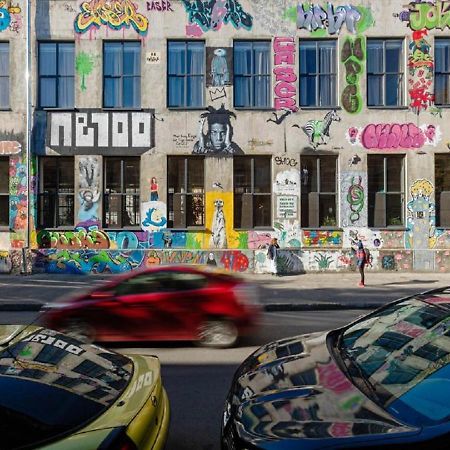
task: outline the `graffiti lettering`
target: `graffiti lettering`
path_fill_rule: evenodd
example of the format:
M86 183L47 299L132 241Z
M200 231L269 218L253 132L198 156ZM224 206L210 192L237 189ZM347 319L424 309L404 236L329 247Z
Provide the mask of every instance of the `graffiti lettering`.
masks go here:
M437 0L434 4L431 2L411 2L409 5L409 15L403 15L401 18L409 20L409 25L412 30L421 30L425 28L429 30L437 28L442 30L445 28L450 27L450 2L447 0Z
M298 165L298 161L294 158L284 157L276 156L274 159L276 164L279 165L286 165L291 167L295 167Z
M55 231L42 230L37 233L37 243L40 248L71 249L85 249L89 248L106 249L110 248L110 242L108 237L104 231L94 229L90 230L81 229L74 231L63 231L59 232Z
M159 1L147 1L147 11L174 11L172 8L170 0L163 0Z
M303 231L303 245L308 247L311 246L342 246L342 233L335 231Z
M138 34L145 36L148 31L148 19L137 11L137 5L131 0L91 0L85 1L80 5L81 12L76 16L74 24L75 32L81 34L86 32L91 29L97 30L103 25L113 30L119 30L124 28L129 29L131 25Z

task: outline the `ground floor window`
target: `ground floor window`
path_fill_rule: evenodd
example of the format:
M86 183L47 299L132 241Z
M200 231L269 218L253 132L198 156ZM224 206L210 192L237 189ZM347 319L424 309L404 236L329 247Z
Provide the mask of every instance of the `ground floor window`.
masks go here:
M9 203L9 157L0 157L0 226L9 226L9 212L10 208Z
M39 226L45 228L68 227L74 225L74 157L55 157L44 157L40 159L40 179L38 199L39 209Z
M436 225L443 227L450 228L450 154L435 154L435 172L436 218Z
M337 223L336 188L337 181L337 157L333 156L302 156L300 161L301 169L301 226L305 228L336 227Z
M368 155L368 223L369 227L404 226L404 155L398 155L386 156L380 155Z
M251 229L261 227L270 227L272 220L272 196L271 157L261 156L250 157L248 156L240 156L233 159L234 212L234 228L239 229Z
M204 158L197 156L186 157L176 156L169 156L167 162L168 213L168 228L204 227L205 222L204 218L205 204L205 195Z
M119 228L140 226L140 157L104 157L104 226L110 228Z

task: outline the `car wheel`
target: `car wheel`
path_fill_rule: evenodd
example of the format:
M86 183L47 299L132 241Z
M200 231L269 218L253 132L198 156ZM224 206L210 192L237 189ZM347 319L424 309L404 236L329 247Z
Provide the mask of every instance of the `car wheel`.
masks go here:
M66 325L62 328L62 332L79 340L86 343L90 343L94 342L95 338L95 332L93 328L86 322L82 319L72 319L66 323Z
M199 345L207 347L224 348L233 346L236 342L238 338L238 330L235 324L228 320L219 319L221 320L210 319L206 321L199 327L198 340Z

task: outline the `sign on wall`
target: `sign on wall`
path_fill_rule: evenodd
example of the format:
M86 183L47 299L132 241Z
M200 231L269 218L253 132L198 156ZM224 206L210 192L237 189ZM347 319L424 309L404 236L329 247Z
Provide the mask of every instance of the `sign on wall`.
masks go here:
M154 110L150 110L135 112L106 112L93 109L76 112L47 112L47 127L46 146L63 154L114 154L119 151L128 154L140 154L154 147Z
M150 51L146 53L146 64L160 64L161 60L161 52L157 51Z
M277 218L285 218L287 219L292 218L297 218L297 196L289 196L284 195L280 196L277 196Z

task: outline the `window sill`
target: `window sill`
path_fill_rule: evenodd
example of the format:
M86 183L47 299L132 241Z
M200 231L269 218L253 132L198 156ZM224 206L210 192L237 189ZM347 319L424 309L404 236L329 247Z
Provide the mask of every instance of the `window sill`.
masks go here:
M166 230L172 232L199 232L206 231L208 230L204 227L188 227L186 228L168 228L162 229L159 231L164 231Z
M75 107L69 108L48 107L36 107L36 110L39 111L58 112L70 112L77 111L77 109Z
M0 108L0 112L12 112L12 109L10 108Z
M276 111L272 106L264 107L247 107L233 106L234 109L240 111L261 111L265 112Z
M299 227L304 231L344 231L343 228L336 226L324 226L320 227Z
M208 107L204 106L194 107L179 107L167 106L167 109L170 111L178 112L187 111L206 111Z
M114 227L108 228L110 227L103 227L98 229L105 232L110 232L108 231L114 232L119 231L117 232L126 231L143 231L141 227L139 226L126 226L122 227Z
M371 230L386 231L402 231L404 232L409 230L404 226L402 225L398 225L400 226L395 226L377 227L367 227Z
M130 112L128 111L135 112L143 112L144 110L143 108L139 107L126 107L128 108L120 107L102 107L100 110L110 112L108 111L121 112Z
M372 110L409 110L409 107L407 106L367 106L367 109Z
M15 230L12 229L7 225L3 226L0 226L0 232L11 232Z
M253 228L234 228L234 231L239 232L253 231L264 232L275 232L276 230L272 227L255 227Z
M73 226L53 227L44 227L46 226L38 227L36 230L38 233L44 231L48 231L63 232L67 231L68 232L72 232L76 231L76 228L74 224Z
M335 105L333 106L300 106L299 109L302 110L310 111L313 110L324 110L328 111L331 110L335 110L339 111L343 109L339 106Z

